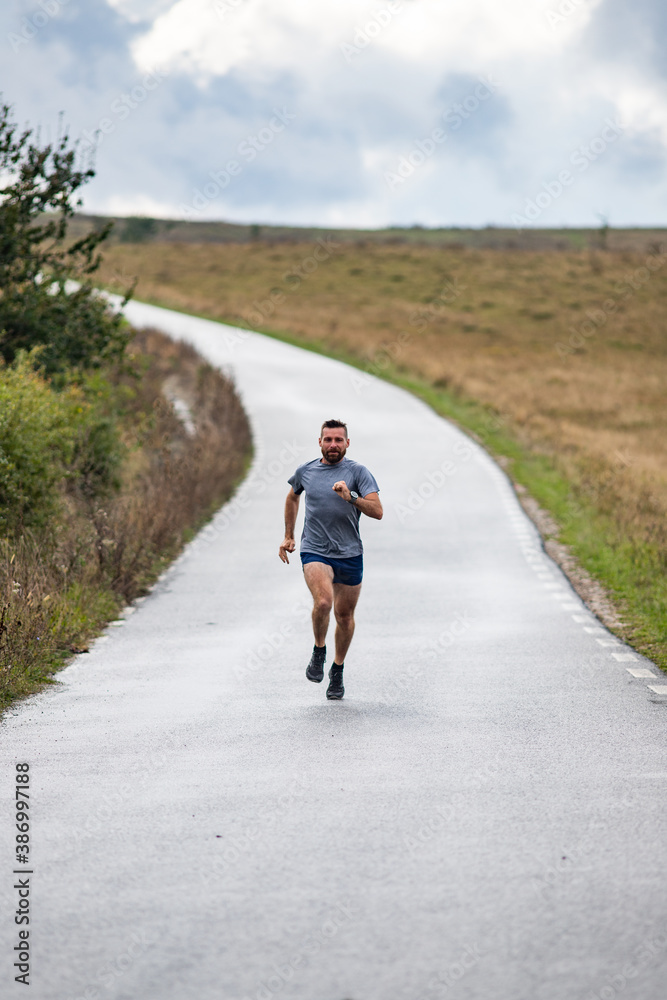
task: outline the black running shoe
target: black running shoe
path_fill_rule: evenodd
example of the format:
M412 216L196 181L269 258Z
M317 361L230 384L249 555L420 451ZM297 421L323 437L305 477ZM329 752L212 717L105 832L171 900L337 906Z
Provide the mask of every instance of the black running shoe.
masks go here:
M326 692L327 699L332 700L338 700L342 699L344 695L343 676L344 665L339 665L334 662L328 674L330 682Z
M313 682L319 683L323 680L324 672L324 665L326 658L326 646L320 647L314 645L312 657L306 670L306 675L307 679Z

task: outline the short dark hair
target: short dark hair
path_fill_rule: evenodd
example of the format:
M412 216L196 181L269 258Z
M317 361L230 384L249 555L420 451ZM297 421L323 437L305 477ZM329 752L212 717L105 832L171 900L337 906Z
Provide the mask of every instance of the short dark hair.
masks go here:
M348 432L347 425L341 420L334 419L330 419L325 421L322 425L320 433L320 437L322 437L322 433L325 428L331 429L340 427L344 429L346 438L348 437Z

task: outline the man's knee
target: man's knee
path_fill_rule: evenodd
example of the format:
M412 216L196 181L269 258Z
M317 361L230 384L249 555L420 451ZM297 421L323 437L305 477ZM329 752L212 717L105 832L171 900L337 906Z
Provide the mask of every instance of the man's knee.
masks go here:
M329 614L331 612L332 604L332 598L325 594L315 598L314 603L314 609L318 614L325 615Z
M353 625L354 621L354 610L345 609L347 610L335 609L335 619L338 624L344 627Z

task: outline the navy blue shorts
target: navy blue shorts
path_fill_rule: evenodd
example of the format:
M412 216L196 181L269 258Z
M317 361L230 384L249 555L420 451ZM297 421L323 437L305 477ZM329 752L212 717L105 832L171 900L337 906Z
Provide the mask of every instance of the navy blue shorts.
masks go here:
M302 566L311 562L320 562L332 567L334 572L333 583L355 586L362 582L363 572L363 554L353 557L339 559L312 553L301 553Z

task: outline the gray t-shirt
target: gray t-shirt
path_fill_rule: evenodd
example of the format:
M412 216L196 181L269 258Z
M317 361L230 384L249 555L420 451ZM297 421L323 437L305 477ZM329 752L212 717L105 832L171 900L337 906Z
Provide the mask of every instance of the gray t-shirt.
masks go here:
M344 480L350 490L354 490L362 497L379 490L376 480L366 467L345 457L333 466L316 459L299 466L294 474L288 481L296 495L306 492L306 508L304 528L301 539L300 551L337 558L349 558L362 554L363 548L359 531L361 512L352 504L345 501L332 488L337 481Z

